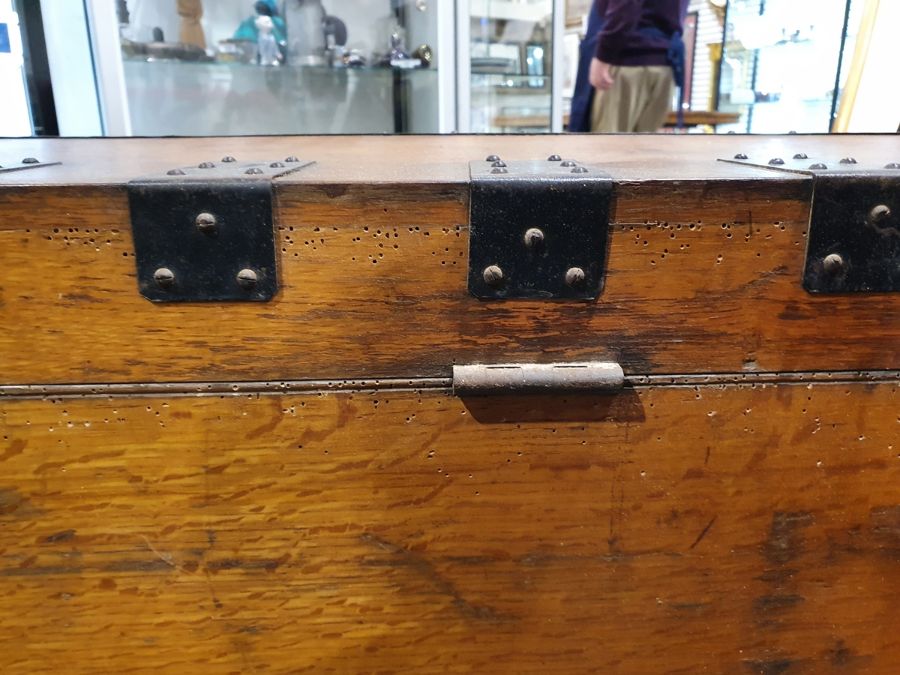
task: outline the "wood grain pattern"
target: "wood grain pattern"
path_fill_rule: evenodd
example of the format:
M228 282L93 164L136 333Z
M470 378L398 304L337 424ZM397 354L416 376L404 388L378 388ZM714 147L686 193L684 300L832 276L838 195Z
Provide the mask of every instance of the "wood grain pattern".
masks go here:
M92 400L0 401L0 668L4 673L185 672L409 672L896 673L900 667L900 590L895 582L900 564L900 395L896 384L839 384L639 388L611 398L457 400L439 391L287 396L137 397Z
M555 153L582 161L601 163L618 179L627 181L744 179L771 176L771 171L731 165L710 160L732 157L740 151L754 159L789 158L801 151L816 159L854 156L862 164L884 164L900 157L900 139L895 135L814 135L762 136L645 134L629 135L567 134L514 135L376 136L325 136L127 139L0 139L0 164L9 166L27 156L63 163L59 166L0 174L0 186L64 185L117 185L131 179L230 155L241 161L280 158L290 155L317 161L314 166L291 178L291 182L372 184L465 183L468 179L468 162L497 152L507 159L536 159Z
M628 182L618 184L605 291L596 303L479 302L467 295L467 191L464 185L285 184L278 191L281 292L270 304L153 305L137 294L126 196L120 187L0 190L0 211L9 215L0 227L0 324L16 328L0 331L1 383L188 381L446 376L453 362L533 360L615 359L630 373L893 369L900 363L900 296L894 294L815 297L801 289L810 182L776 175L771 180Z

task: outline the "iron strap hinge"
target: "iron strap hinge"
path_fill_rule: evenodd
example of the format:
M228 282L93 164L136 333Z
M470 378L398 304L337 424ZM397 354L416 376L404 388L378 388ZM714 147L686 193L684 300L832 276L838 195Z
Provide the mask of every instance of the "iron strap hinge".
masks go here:
M602 290L609 230L610 207L613 190L612 178L598 168L554 155L543 161L504 161L493 155L484 160L470 163L470 200L468 288L471 295L481 299L528 299L595 300Z
M751 158L741 153L726 161L809 175L814 179L802 286L809 292L818 294L900 292L900 162L865 163L852 157L832 158L811 156L801 152L791 157Z
M291 173L311 164L293 157L273 162L237 162L229 156L219 162L204 162L196 166L170 170L162 175L132 180L127 185L139 291L144 297L155 302L269 301L278 291L272 179Z

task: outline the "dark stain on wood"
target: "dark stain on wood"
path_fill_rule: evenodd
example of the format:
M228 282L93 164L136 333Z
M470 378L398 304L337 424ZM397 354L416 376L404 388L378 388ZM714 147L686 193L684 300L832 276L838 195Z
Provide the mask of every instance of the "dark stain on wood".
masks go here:
M750 672L759 675L780 675L787 672L791 667L795 665L795 661L787 658L779 658L768 660L746 660L743 662L746 669Z
M76 534L76 529L68 529L47 536L41 539L41 543L51 544L65 542L71 540Z
M163 571L168 572L176 570L176 565L172 562L162 558L155 558L153 559L142 559L132 560L128 559L115 561L107 564L102 567L102 571L107 572L129 572L154 573Z
M31 500L27 497L23 496L19 491L14 488L0 488L0 516L12 516L19 519L30 519L42 515L43 511L32 504Z
M8 448L0 456L0 461L4 461L17 455L21 454L27 445L27 441L23 439L13 439L9 444Z
M807 512L777 512L773 514L769 535L764 545L764 554L767 561L774 566L781 567L800 556L803 551L803 539L802 530L814 523L814 516Z
M762 613L775 612L793 607L805 600L802 596L794 594L776 594L772 595L766 595L758 597L754 602L754 607L757 612Z
M244 559L238 558L227 558L216 560L206 561L206 568L211 572L216 573L221 571L237 569L246 571L261 570L269 572L273 572L290 559L290 554L285 554L277 558Z
M892 505L873 508L870 513L870 522L873 541L880 553L896 561L900 561L900 505Z
M406 548L397 545L372 533L362 533L359 540L389 554L391 560L384 560L368 558L364 560L363 564L374 566L404 567L409 569L426 580L441 594L450 598L454 607L466 618L494 623L513 621L515 617L500 612L489 606L475 604L466 599L453 583L440 574L433 564L424 557Z

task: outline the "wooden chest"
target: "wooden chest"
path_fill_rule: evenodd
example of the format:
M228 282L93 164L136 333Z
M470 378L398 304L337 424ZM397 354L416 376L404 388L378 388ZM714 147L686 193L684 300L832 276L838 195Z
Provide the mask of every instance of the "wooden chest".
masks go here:
M0 669L4 673L237 672L900 673L900 143L900 137L568 137L387 137L1 141L0 166Z

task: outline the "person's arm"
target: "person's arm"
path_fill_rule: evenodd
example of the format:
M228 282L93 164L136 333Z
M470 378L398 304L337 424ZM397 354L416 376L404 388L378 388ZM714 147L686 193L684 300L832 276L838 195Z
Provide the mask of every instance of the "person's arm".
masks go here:
M595 56L592 60L589 75L589 81L596 89L607 90L611 88L614 82L610 69L610 63L614 61L627 44L628 36L637 25L639 21L642 7L641 0L608 0L603 20L603 27L599 34Z

